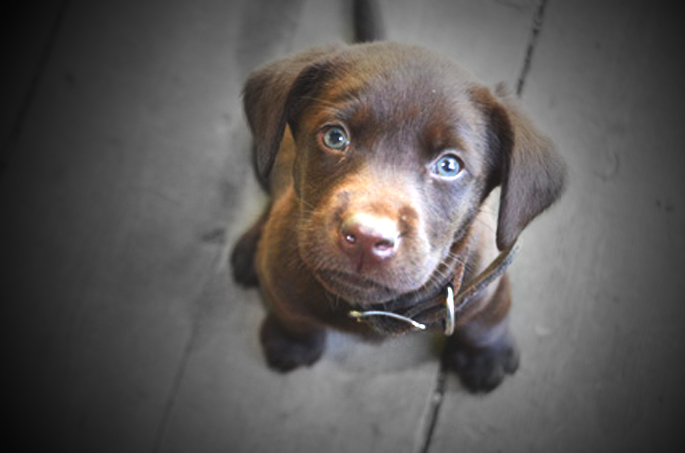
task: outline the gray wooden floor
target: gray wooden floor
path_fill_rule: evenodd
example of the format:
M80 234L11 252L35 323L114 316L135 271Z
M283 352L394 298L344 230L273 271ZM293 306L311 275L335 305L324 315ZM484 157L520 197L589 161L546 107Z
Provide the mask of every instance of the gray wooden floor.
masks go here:
M655 452L683 450L685 413L685 275L681 257L685 256L685 141L681 19L667 2L603 0L545 0L541 10L537 0L382 0L388 34L395 40L426 45L452 57L491 85L503 80L514 89L523 80L522 100L541 127L554 138L570 166L570 184L564 199L524 233L522 250L511 270L515 301L512 324L524 354L521 370L490 396L474 397L464 392L452 376L440 385L433 337L416 334L374 347L336 333L326 356L316 366L283 376L266 370L256 333L264 312L257 292L238 289L229 278L225 255L231 243L257 213L262 199L248 167L249 138L240 107L241 83L252 68L280 55L349 36L349 7L346 0L177 0L99 1L73 0L6 18L20 22L11 63L4 70L12 83L2 86L2 169L0 188L5 369L6 430L21 439L19 451L126 452Z

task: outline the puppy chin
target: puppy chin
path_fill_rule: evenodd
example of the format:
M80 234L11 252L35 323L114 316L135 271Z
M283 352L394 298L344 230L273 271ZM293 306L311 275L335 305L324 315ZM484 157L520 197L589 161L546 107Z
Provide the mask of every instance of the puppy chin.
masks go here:
M398 292L392 288L380 284L363 276L336 271L330 271L324 270L316 273L315 275L320 284L330 293L336 297L343 299L349 303L361 306L385 302L393 299L398 296Z
M388 302L405 294L415 292L430 284L433 274L424 272L420 270L408 271L394 271L390 270L365 274L346 269L328 268L330 269L320 269L314 272L315 277L324 288L331 294L359 307L363 307ZM429 264L421 269L430 269L434 267Z

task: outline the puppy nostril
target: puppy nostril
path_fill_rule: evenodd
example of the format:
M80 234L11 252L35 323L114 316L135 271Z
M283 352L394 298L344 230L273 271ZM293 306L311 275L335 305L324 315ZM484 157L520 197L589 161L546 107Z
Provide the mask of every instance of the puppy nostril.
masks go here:
M346 242L352 245L356 243L357 241L357 237L353 234L349 233L344 234L344 236Z
M390 240L382 240L377 242L374 246L378 251L385 251L389 250L393 248L395 244L394 241Z

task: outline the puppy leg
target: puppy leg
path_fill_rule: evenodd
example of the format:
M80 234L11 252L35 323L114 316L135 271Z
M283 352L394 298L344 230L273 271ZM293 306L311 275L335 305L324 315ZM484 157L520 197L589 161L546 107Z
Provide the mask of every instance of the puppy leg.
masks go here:
M448 341L443 356L443 362L446 368L457 372L464 387L472 393L485 393L493 390L500 385L504 378L517 370L519 363L519 353L514 339L509 331L507 314L510 303L510 296L508 279L505 275L501 280L493 298L484 312L479 314L456 332Z
M296 330L290 327L273 313L269 313L264 321L260 331L260 337L262 345L268 364L272 369L282 372L287 372L301 366L310 366L319 360L325 348L326 338L325 330L314 326L300 327Z
M255 266L255 259L257 250L257 246L261 238L264 225L268 217L270 210L268 206L260 217L240 238L236 243L234 247L230 258L233 271L234 280L239 284L245 287L255 287L259 285L258 279Z

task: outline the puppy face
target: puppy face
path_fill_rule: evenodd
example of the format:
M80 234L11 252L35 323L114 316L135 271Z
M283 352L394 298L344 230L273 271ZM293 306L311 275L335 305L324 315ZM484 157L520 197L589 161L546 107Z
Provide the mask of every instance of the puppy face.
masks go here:
M249 80L245 92L245 107L256 141L258 170L264 177L269 171L287 123L291 129L297 149L292 174L299 210L297 246L302 259L324 287L343 298L363 305L387 301L401 294L427 287L439 288L449 280L449 263L459 259L455 245L468 235L483 200L496 185L503 184L503 199L514 189L524 198L527 188L533 187L534 201L503 201L503 208L512 212L501 214L497 241L503 246L513 242L524 225L556 198L547 179L558 177L553 171L539 182L528 167L525 172L530 181L520 182L514 175L513 165L534 165L536 161L549 161L534 131L528 134L535 157L514 163L516 125L511 114L494 96L456 65L421 48L386 43L316 50L266 68Z
M298 150L293 175L301 209L298 243L301 256L325 287L346 299L377 303L420 288L431 281L439 288L448 276L437 268L447 258L453 243L465 236L487 191L490 176L497 168L497 154L487 143L487 122L474 97L478 88L462 78L446 77L434 64L427 64L425 54L385 61L349 56L317 71L318 86L309 85L307 94L300 93L290 120ZM351 78L346 73L352 69L374 76Z

